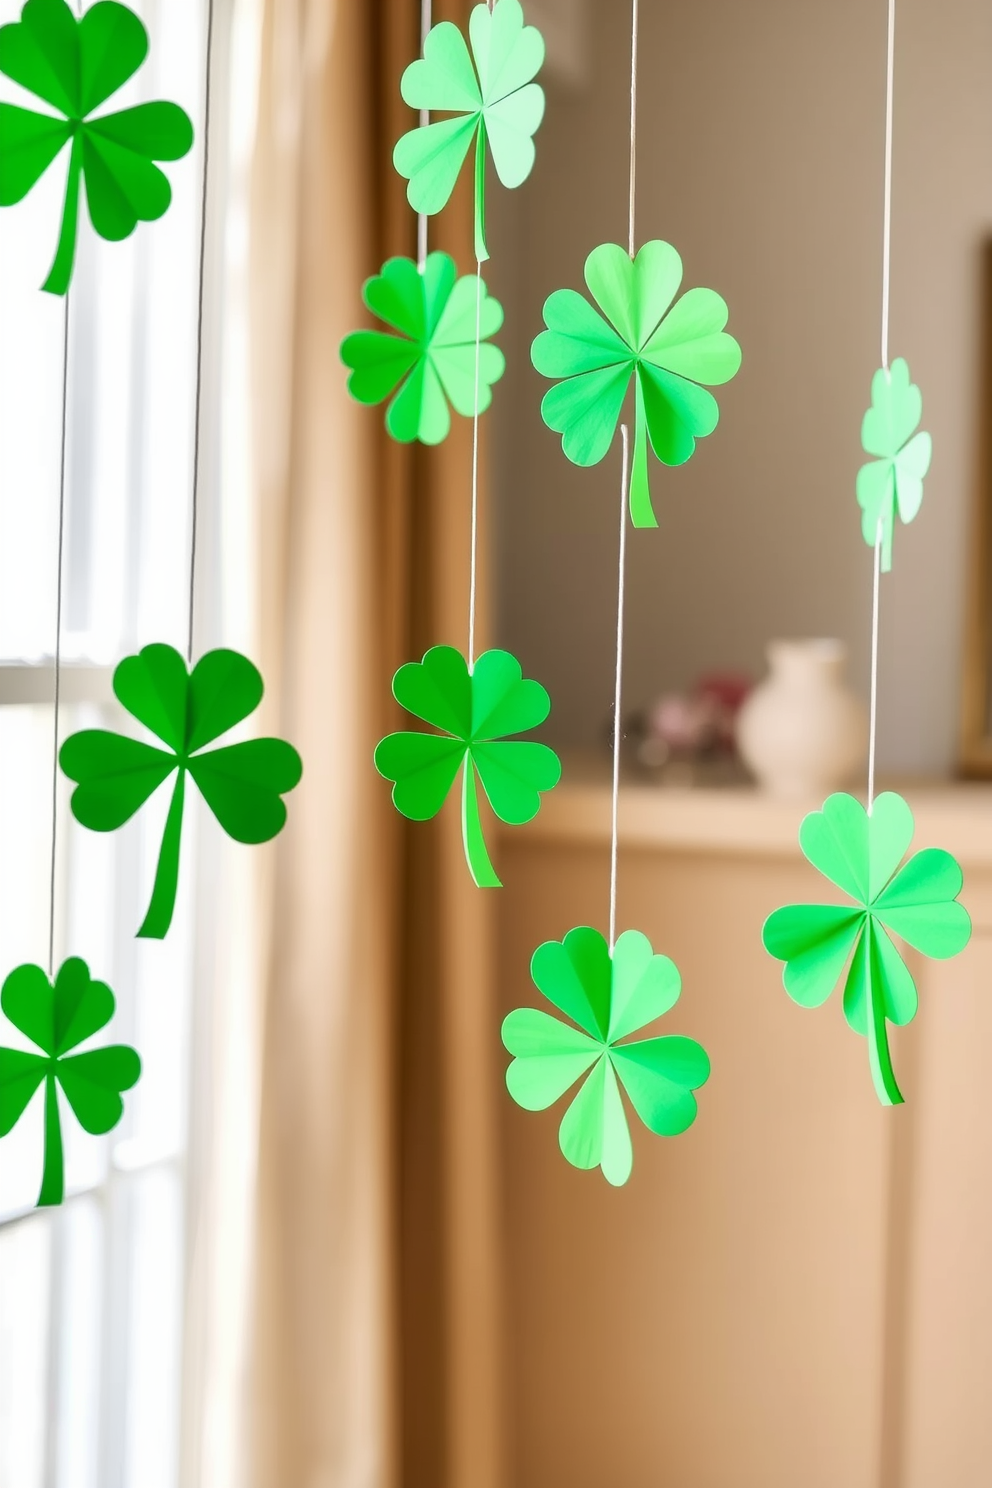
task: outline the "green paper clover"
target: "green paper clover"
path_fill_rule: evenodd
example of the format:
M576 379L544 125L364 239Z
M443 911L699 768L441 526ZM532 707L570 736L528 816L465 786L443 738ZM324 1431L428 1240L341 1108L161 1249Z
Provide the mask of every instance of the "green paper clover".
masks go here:
M911 382L907 362L900 357L893 362L890 370L878 369L872 381L872 405L863 420L862 441L865 452L877 458L862 467L857 478L857 498L863 512L862 529L865 542L874 549L881 528L881 567L886 573L891 569L893 536L896 510L905 525L913 521L923 500L923 481L929 471L932 455L932 438L927 432L916 432L922 417L922 398L919 388Z
M43 289L59 296L67 291L74 263L80 181L84 180L90 219L96 232L107 241L128 238L138 223L163 217L171 202L171 186L153 161L177 161L191 149L194 131L186 112L171 102L151 102L95 118L89 116L137 72L148 54L148 35L138 16L115 0L99 0L78 20L65 0L26 0L20 21L0 27L0 71L65 116L60 118L0 102L0 207L21 202L70 140L71 148L61 229L55 259Z
M867 1038L873 1079L880 1102L891 1106L904 1102L891 1063L886 1021L901 1027L914 1020L919 999L912 975L890 937L894 933L923 955L944 960L961 952L970 940L972 922L957 898L964 882L959 864L943 849L921 850L900 866L912 843L914 820L908 804L898 794L884 793L875 800L871 815L849 794L832 794L821 810L804 818L799 842L808 861L855 902L855 906L799 905L776 910L764 925L763 942L770 955L786 963L783 976L785 990L802 1007L823 1005L847 968L842 1005L852 1030Z
M657 240L645 244L633 259L616 244L601 245L588 256L584 279L603 316L579 293L567 289L554 292L543 307L546 329L533 342L532 359L536 370L548 378L563 379L545 395L541 413L548 427L563 435L562 450L575 465L592 466L603 460L612 444L631 380L635 380L635 432L629 508L634 527L657 527L650 496L647 453L649 439L657 459L670 466L685 463L694 453L696 439L713 433L720 416L715 397L699 384L720 385L732 380L741 365L740 345L724 329L729 315L725 302L716 292L698 287L675 299L684 275L680 256L670 244Z
M541 743L505 738L534 729L548 718L551 700L538 682L523 679L520 664L508 653L496 649L482 654L471 669L457 649L441 645L428 651L421 662L403 665L393 679L393 694L404 709L444 733L400 732L381 740L374 755L378 772L394 783L393 802L402 815L419 822L438 814L462 767L462 826L465 855L474 880L479 887L502 887L487 852L481 825L476 780L477 774L494 813L503 822L516 825L531 821L540 810L540 793L556 787L562 770L556 753Z
M486 342L503 324L503 310L476 275L458 278L454 261L443 252L429 254L422 272L410 258L392 258L383 265L381 275L368 279L362 293L368 309L401 334L370 330L353 333L342 342L341 358L352 371L348 384L352 397L365 404L378 404L395 393L386 416L387 429L395 440L436 445L445 440L450 430L449 402L461 416L469 417L490 407L492 386L506 369L503 352ZM481 344L476 344L477 320Z
M632 1148L629 1128L617 1082L618 1078L642 1122L656 1135L677 1136L692 1126L698 1111L694 1093L709 1080L710 1060L701 1045L687 1037L669 1036L620 1043L670 1010L680 998L681 977L670 958L654 954L649 940L637 930L619 936L612 955L604 936L590 927L571 930L562 943L551 941L537 948L530 969L537 988L579 1028L541 1011L521 1008L509 1013L502 1026L503 1044L514 1057L505 1077L511 1097L525 1110L546 1110L590 1071L565 1113L558 1133L562 1153L572 1165L583 1170L600 1166L607 1181L616 1186L625 1184L632 1170Z
M261 675L248 659L230 650L214 650L203 656L190 673L181 654L168 645L153 644L121 662L114 672L113 689L121 704L167 746L166 750L105 730L86 730L68 737L60 752L61 768L77 785L71 799L72 813L83 826L99 832L113 831L129 820L173 773L177 773L162 840L150 905L138 935L145 938L163 939L171 924L177 890L186 776L188 772L223 830L240 843L257 844L270 840L282 830L288 814L281 796L295 788L303 772L299 756L289 743L273 738L255 739L212 750L204 748L247 717L258 707L264 691Z
M123 1114L122 1093L136 1085L142 1071L138 1054L128 1046L116 1045L72 1055L68 1052L108 1025L115 1011L114 995L106 984L91 980L86 962L72 957L63 963L53 986L45 972L36 965L22 965L8 975L0 992L0 1007L9 1021L43 1053L0 1047L0 1137L7 1136L17 1124L41 1084L45 1083L44 1168L38 1207L59 1206L64 1200L64 1158L57 1083L83 1130L92 1135L105 1135L117 1125Z
M544 114L544 90L533 81L544 61L544 42L537 28L525 25L520 0L497 0L492 13L484 2L473 7L469 24L472 55L458 27L447 21L432 28L425 41L423 58L411 64L403 74L400 91L405 102L416 110L452 112L456 117L414 128L397 142L393 158L397 172L408 180L408 200L416 212L431 215L440 212L448 202L474 138L475 142L475 249L478 262L488 259L485 230L485 174L487 141L500 182L509 189L519 187L531 173L535 158L533 139Z

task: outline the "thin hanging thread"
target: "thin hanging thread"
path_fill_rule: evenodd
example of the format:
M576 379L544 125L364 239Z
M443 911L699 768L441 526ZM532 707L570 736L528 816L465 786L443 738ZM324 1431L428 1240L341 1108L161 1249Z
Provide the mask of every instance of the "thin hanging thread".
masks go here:
M418 267L423 274L428 254L428 215L421 212L418 216ZM421 11L421 52L423 56L427 37L432 27L432 0L422 0ZM430 122L430 111L423 108L420 112L419 122L421 127L427 127Z
M477 594L478 503L479 473L479 406L481 386L480 366L481 360L481 314L482 294L481 261L477 260L476 271L477 280L476 295L475 368L473 435L470 557L470 576L468 662L470 671L474 668Z
M623 462L621 484L616 660L614 714L612 804L611 835L610 920L609 940L611 956L616 942L618 860L618 824L622 730L622 681L624 634L627 510L629 471L629 431L624 424L621 428Z
M611 956L615 945L617 909L620 771L620 760L622 736L622 680L624 632L627 508L629 476L629 431L627 425L621 425L623 467L621 485L616 663L615 679L611 835L610 914L609 940ZM639 27L639 0L632 0L630 112L629 210L629 253L632 260L635 256L636 165L637 153L637 86Z
M214 19L214 0L208 0L203 127L203 159L198 300L196 346L195 409L190 556L187 661L192 664L194 639L195 593L201 453L203 382L204 314L210 128L212 81L212 58Z
M52 824L51 837L48 965L49 977L54 975L55 918L58 833L58 770L61 692L61 658L63 591L63 567L67 462L69 335L69 294L67 290L64 310L63 359L57 557L56 596L56 627L54 665L54 706L51 814Z
M482 260L476 259L476 304L475 359L471 513L469 611L468 664L470 673L474 669L476 629L478 551L479 461L479 435L481 376L480 370L481 352ZM492 13L495 0L488 0L488 9Z
M889 330L892 188L895 29L895 0L888 0L885 149L883 228L882 316L881 321L881 357L883 369L889 371Z
M895 35L895 0L888 0L885 145L884 168L882 295L881 332L881 357L883 369L889 373L889 333L890 311L892 187ZM875 796L878 695L878 671L881 555L883 537L883 525L881 517L877 524L874 551L868 776L868 814L872 813Z
M629 204L629 254L632 260L635 256L635 225L637 138L637 87L639 36L639 0L632 0L631 65L630 107Z

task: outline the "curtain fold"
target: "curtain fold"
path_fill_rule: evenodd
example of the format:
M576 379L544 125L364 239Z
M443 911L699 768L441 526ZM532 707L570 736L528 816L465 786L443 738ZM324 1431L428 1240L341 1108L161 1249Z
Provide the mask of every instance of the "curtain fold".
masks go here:
M266 956L253 1339L247 1423L251 1488L500 1488L503 1464L495 1099L501 1080L492 988L492 897L473 889L462 858L457 802L429 826L402 822L372 764L375 741L401 720L388 688L394 668L442 641L465 649L468 618L471 428L462 420L438 451L399 448L383 435L382 414L351 403L337 350L344 334L365 322L359 286L392 253L414 254L415 220L391 166L392 145L414 118L399 100L399 74L419 50L420 0L263 0L259 112L253 183L251 259L255 466L260 517L262 663L268 686L266 723L300 747L306 772L274 855L260 937ZM454 253L461 273L473 271L471 189L460 190L431 240ZM463 20L469 6L453 0L435 16ZM482 549L481 634L485 637L485 553Z

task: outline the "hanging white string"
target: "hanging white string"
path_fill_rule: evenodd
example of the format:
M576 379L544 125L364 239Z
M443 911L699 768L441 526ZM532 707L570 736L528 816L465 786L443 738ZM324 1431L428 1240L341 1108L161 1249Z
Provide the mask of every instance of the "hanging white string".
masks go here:
M428 253L428 215L421 212L418 216L418 268L423 273ZM432 24L432 0L422 0L421 11L421 49L422 55ZM423 108L420 112L419 123L422 128L430 124L430 111Z
M629 202L629 253L632 260L635 255L635 226L637 138L637 85L639 38L639 0L632 0L631 63L630 108Z
M60 468L57 543L56 604L54 669L53 748L51 808L51 836L48 968L50 979L54 974L58 826L59 748L60 724L63 587L63 556L64 552L68 406L69 334L70 296L68 290L65 295L64 314Z
M475 362L471 509L469 609L468 664L470 674L474 668L476 629L478 551L479 463L479 436L481 376L481 342L482 262L477 257L476 266L477 287L476 291ZM488 0L488 9L492 12L495 0Z
M882 522L879 518L874 553L871 670L870 716L868 768L868 815L872 814L875 796L875 770L878 682L879 614L882 531Z
M192 663L194 640L195 594L200 480L203 386L205 283L211 96L214 14L214 0L208 0L203 125L203 153L196 346L195 413L191 518L187 660Z
M882 305L881 334L881 357L883 369L889 371L889 326L892 190L893 122L894 87L895 25L895 10L896 0L888 0L885 148L884 183Z
M468 660L470 673L474 669L477 593L478 504L479 488L479 407L481 385L480 367L481 361L481 342L482 264L477 259L476 270L477 279L476 298L475 362L471 509L469 621Z
M629 474L629 429L624 424L621 429L623 463L621 485L616 660L615 678L611 828L610 913L609 941L611 956L615 945L616 933L618 865L618 832L622 727L622 682L624 627L627 514ZM628 223L629 255L633 259L635 254L636 170L637 146L637 86L639 23L639 0L632 0L630 118L630 141Z
M892 188L895 34L895 14L896 0L888 0L886 75L885 151L884 158L882 300L881 323L881 357L883 369L889 373L889 334L890 312ZM879 517L874 548L869 740L868 761L868 815L872 814L875 797L876 749L877 733L880 585L883 524Z
M629 469L629 435L627 425L621 427L623 463L621 483L616 662L614 711L612 809L611 834L610 919L609 941L611 956L615 945L616 935L618 858L618 820L622 731L622 681L624 634L627 515Z

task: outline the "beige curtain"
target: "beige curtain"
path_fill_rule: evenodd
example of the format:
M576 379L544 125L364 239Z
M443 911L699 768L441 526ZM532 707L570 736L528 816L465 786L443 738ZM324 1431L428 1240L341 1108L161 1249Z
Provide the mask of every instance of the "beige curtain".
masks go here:
M436 453L400 450L383 437L381 412L356 407L347 397L337 349L345 332L364 322L360 285L390 252L413 252L415 223L389 166L392 144L412 118L398 99L399 74L418 49L419 0L264 0L261 85L252 208L252 361L260 530L263 649L270 723L301 748L306 774L273 862L269 901L248 1458L253 1488L384 1488L391 1484L496 1488L502 1477L494 1094L500 1078L490 995L490 900L470 886L461 856L457 812L415 829L399 821L370 762L376 738L399 721L388 691L393 669L438 641L464 645L467 620L469 443L463 427ZM463 272L471 268L470 199L454 203L445 230Z

